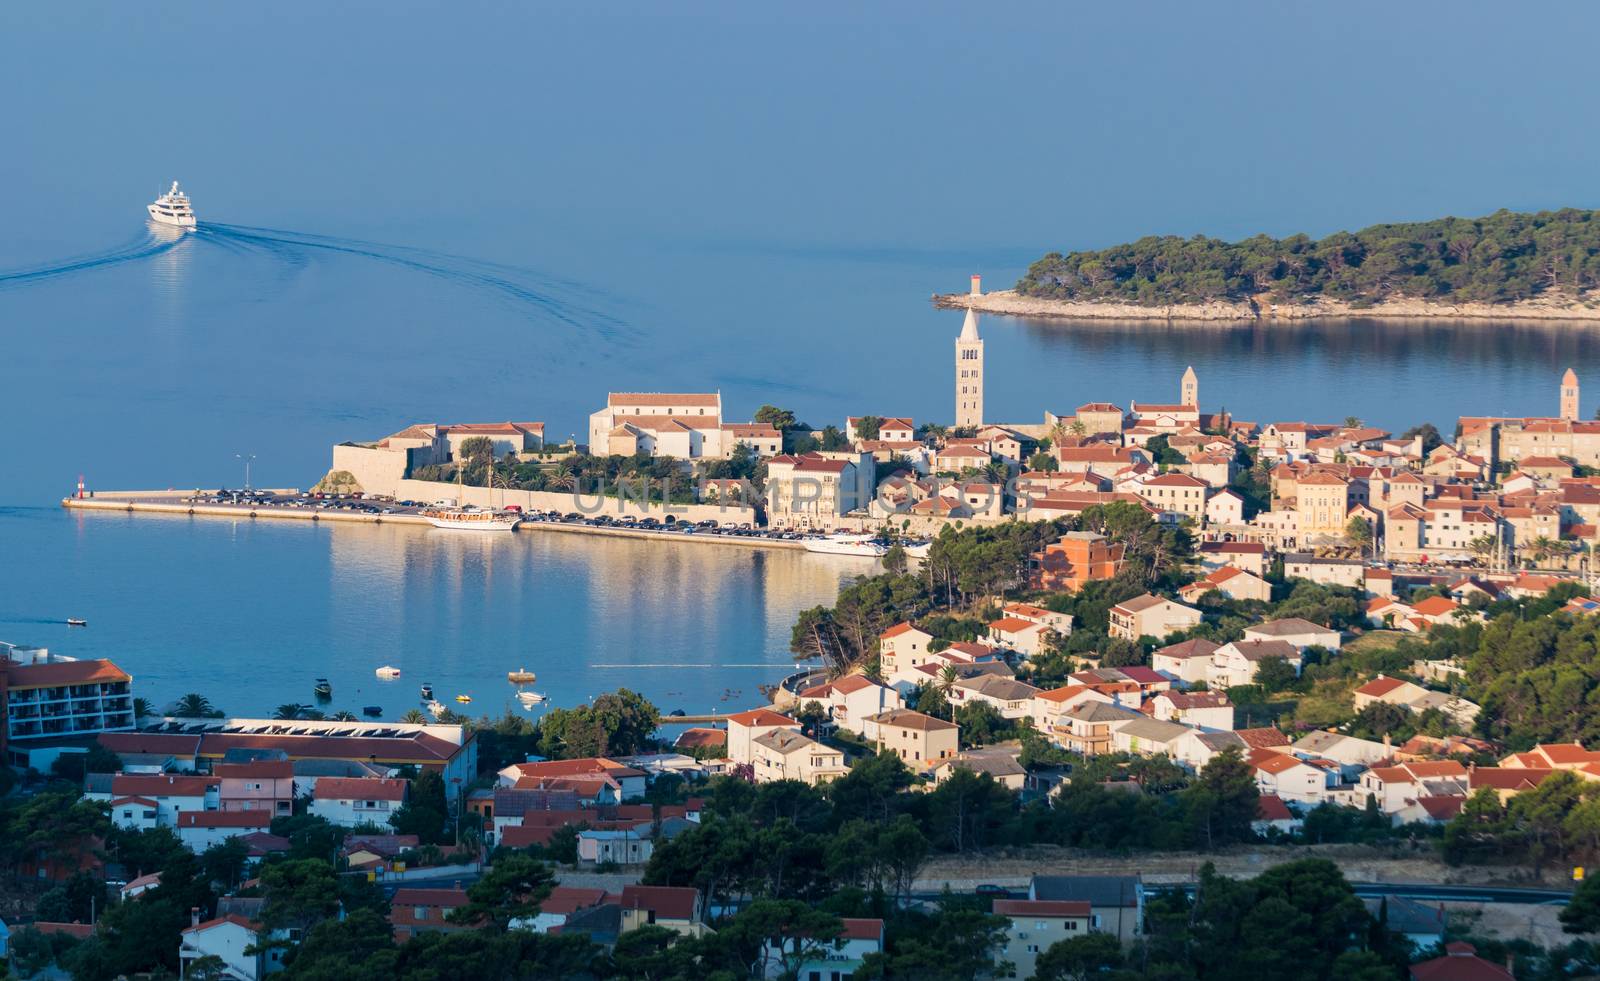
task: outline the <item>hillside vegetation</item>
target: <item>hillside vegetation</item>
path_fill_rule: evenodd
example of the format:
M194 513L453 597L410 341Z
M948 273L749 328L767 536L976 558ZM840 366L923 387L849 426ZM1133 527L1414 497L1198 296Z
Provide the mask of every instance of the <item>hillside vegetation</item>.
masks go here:
M1446 218L1425 222L1375 225L1354 233L1338 232L1317 240L1302 234L1280 239L1260 235L1235 243L1204 237L1153 236L1102 250L1048 254L1033 264L1015 288L1022 296L1156 306L1247 299L1265 294L1275 303L1307 302L1321 297L1360 305L1401 298L1442 302L1508 303L1546 295L1577 296L1600 285L1600 211L1567 209L1533 214L1504 211L1476 219Z

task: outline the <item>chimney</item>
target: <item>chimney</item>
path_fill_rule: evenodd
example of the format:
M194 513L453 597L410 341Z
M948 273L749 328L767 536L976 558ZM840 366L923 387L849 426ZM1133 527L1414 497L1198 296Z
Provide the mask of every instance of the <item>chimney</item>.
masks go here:
M200 922L200 909L197 907L191 907L191 926L198 926Z

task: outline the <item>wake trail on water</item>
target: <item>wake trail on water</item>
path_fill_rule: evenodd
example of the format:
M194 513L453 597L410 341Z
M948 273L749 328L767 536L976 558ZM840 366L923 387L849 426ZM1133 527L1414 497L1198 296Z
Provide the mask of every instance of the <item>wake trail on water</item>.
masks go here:
M181 237L161 238L147 230L129 241L96 253L74 257L46 266L29 269L0 272L0 290L91 271L111 266L152 258L170 250L183 241Z
M0 291L88 273L114 266L154 258L192 239L236 256L263 256L284 265L281 281L287 281L312 264L320 254L340 254L375 261L435 278L453 286L497 298L522 314L615 342L627 342L635 333L622 319L599 308L606 295L586 285L524 268L435 251L311 233L219 223L203 223L191 232L164 237L148 228L127 241L98 252L73 257L45 266L0 272Z
M427 275L469 290L494 295L516 307L578 330L592 331L611 341L622 340L629 331L622 321L578 299L577 295L594 292L579 284L518 267L412 247L278 229L207 222L195 232L202 240L253 248L298 270L310 264L316 252L352 255Z

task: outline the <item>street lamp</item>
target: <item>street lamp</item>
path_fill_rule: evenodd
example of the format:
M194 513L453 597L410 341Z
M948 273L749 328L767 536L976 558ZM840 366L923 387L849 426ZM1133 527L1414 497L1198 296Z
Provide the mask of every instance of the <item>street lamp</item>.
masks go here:
M245 471L244 490L250 491L250 472L251 462L256 458L254 454L236 454L236 459L243 460Z

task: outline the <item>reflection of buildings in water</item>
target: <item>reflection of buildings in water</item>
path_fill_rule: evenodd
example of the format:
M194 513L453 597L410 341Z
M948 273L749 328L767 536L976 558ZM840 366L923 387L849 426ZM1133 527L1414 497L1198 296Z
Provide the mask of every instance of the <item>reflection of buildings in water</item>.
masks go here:
M1600 323L1370 318L1248 322L1077 321L995 317L998 326L1009 322L1021 342L1006 367L1028 378L1049 376L1051 385L1068 389L1061 404L1143 397L1191 364L1213 391L1230 393L1210 409L1226 405L1238 417L1263 422L1324 416L1328 422L1352 414L1384 426L1408 426L1430 419L1444 430L1457 415L1522 414L1543 410L1550 378L1568 364L1585 364L1600 356Z
M796 611L835 599L842 578L869 570L794 550L772 550L531 531L495 535L448 531L405 525L330 525L330 583L336 616L362 625L362 643L377 663L392 663L411 674L436 670L440 681L454 670L497 674L523 663L544 675L554 663L569 671L585 663L697 663L782 661ZM596 691L617 686L671 687L648 678L582 681Z
M1600 322L1579 322L1412 319L1386 320L1367 318L1260 322L1073 321L1012 318L1033 340L1045 347L1064 347L1088 353L1135 348L1148 353L1203 360L1239 357L1303 357L1311 351L1333 359L1374 359L1389 363L1425 358L1492 366L1525 361L1579 360L1600 354Z

